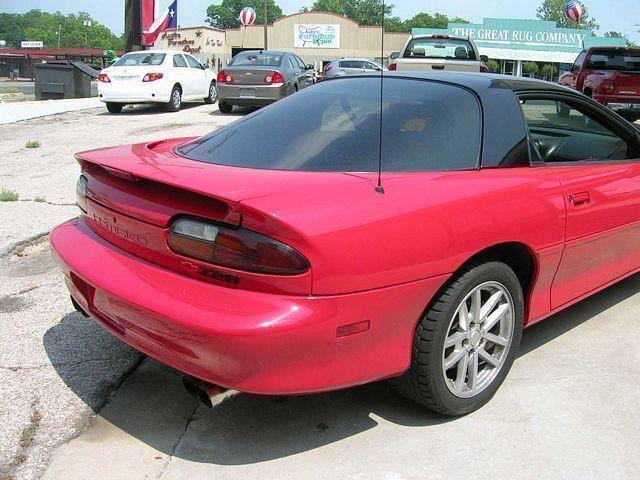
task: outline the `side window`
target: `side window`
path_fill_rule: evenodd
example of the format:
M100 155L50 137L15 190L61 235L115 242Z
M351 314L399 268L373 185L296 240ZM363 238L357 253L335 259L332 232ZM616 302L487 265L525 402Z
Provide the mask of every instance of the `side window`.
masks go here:
M343 68L356 68L353 61L341 61L340 63L340 67Z
M306 65L300 58L296 56L295 58L298 64L300 69L306 70Z
M194 68L201 69L202 67L200 63L193 57L190 55L185 55L185 57L189 65L189 67Z
M370 62L365 62L364 67L369 70L377 70L378 67L374 64Z
M173 66L176 67L183 68L187 68L187 64L183 56L181 55L173 55Z
M525 119L538 154L544 162L623 160L629 158L634 149L629 148L629 144L609 127L598 120L595 113L588 111L586 107L575 107L563 100L526 98L520 101Z
M584 60L586 56L586 52L581 52L575 61L571 68L571 72L575 72L574 73L579 71Z
M291 68L292 69L296 70L299 68L296 63L293 57L291 56L289 56L288 59L289 64Z

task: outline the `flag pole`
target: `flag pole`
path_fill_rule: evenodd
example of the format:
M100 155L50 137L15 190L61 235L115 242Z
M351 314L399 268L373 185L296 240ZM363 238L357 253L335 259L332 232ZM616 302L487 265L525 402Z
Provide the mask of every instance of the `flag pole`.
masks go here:
M268 36L267 25L268 11L267 0L264 0L264 50L268 50Z

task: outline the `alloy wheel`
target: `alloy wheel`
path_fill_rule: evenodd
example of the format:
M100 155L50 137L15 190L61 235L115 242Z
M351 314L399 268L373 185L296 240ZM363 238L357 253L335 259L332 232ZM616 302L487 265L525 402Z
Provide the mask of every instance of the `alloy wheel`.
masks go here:
M487 282L473 288L460 303L449 324L442 354L442 370L447 387L452 394L460 398L470 398L477 395L489 386L498 375L507 357L513 339L514 325L514 303L510 293L503 285L497 282Z

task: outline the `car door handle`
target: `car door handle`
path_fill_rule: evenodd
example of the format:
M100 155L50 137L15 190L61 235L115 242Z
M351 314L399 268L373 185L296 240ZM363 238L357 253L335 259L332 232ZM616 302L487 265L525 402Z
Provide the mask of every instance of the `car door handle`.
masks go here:
M568 201L575 207L586 205L590 204L590 196L588 192L581 192L579 193L572 194L568 196Z
M443 65L432 65L431 68L435 70L442 70L446 67Z

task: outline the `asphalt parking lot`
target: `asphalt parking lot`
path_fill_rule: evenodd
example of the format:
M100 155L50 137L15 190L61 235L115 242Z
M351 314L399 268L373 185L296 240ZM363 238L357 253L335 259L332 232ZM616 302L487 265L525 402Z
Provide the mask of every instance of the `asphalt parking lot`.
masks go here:
M176 114L142 106L115 117L97 109L40 118L2 126L0 148L0 187L19 194L19 200L0 203L0 464L0 479L56 479L205 478L328 479L339 478L395 480L405 479L492 478L633 479L640 469L640 416L637 412L640 322L640 274L630 278L527 330L514 368L491 404L466 417L453 420L436 416L395 395L384 382L321 395L290 397L264 397L230 392L210 411L183 393L179 373L135 352L74 311L48 250L47 235L54 226L78 213L74 203L78 168L72 153L85 149L179 136L202 134L240 117L242 113L222 116L215 106L193 105ZM28 140L41 142L39 148L25 148Z

